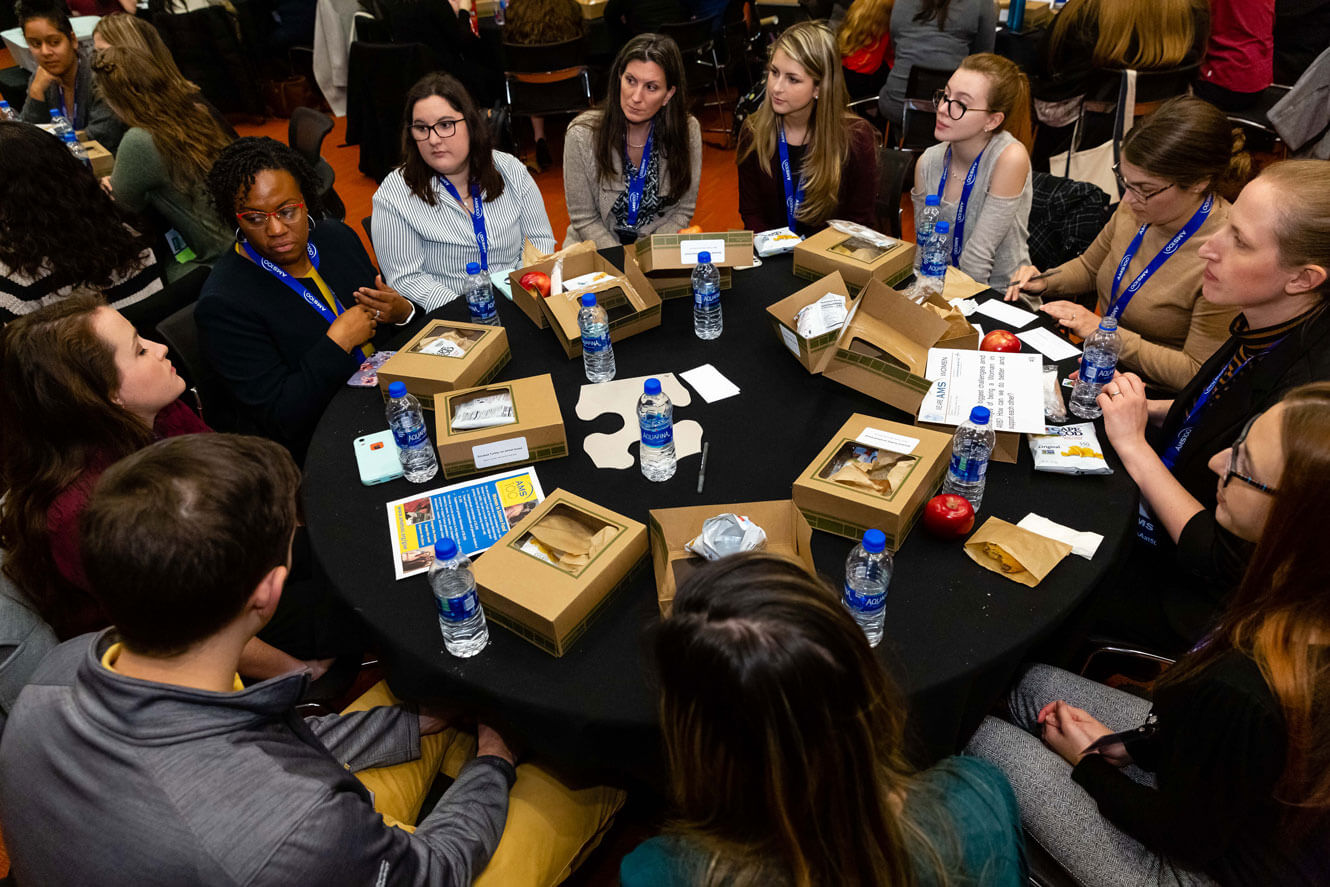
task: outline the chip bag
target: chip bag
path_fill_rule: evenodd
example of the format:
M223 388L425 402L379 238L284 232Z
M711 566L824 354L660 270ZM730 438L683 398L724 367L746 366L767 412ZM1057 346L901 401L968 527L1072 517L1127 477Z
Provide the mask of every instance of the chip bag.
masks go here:
M1071 475L1108 475L1114 473L1105 460L1093 423L1081 423L1061 426L1046 426L1044 435L1029 435L1029 443L1036 470Z

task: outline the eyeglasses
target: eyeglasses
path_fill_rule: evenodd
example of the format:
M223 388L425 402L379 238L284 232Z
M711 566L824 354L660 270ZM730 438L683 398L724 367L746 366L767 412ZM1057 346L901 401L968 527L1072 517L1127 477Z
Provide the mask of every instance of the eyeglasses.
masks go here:
M1154 197L1173 187L1175 183L1170 183L1163 187L1147 193L1143 191L1135 185L1129 183L1124 179L1119 170L1119 165L1115 163L1112 168L1112 170L1120 189L1130 192L1143 202L1148 201Z
M950 98L944 90L937 90L933 96L933 102L935 109L940 111L945 104L947 108L946 113L951 120L961 120L969 110L987 112L992 109L980 108L973 108L958 100Z
M439 119L434 125L418 124L411 124L408 128L413 139L417 141L427 141L432 133L442 138L449 138L455 133L457 124L465 121L464 117L449 119Z
M1245 441L1252 426L1260 414L1249 419L1232 446L1228 463L1222 486L1226 488L1231 480L1237 479L1264 493L1273 495L1279 492L1275 487L1262 483L1247 475L1240 473L1235 470L1239 456L1239 450Z
M292 224L299 220L305 211L305 203L299 202L285 205L272 212L256 211L247 211L235 214L237 220L246 225L254 227L264 226L270 218L276 217L285 224Z

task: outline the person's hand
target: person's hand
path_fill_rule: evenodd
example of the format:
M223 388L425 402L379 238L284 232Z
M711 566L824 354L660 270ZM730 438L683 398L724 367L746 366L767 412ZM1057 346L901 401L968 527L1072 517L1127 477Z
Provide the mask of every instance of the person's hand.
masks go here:
M1103 413L1105 431L1110 441L1119 454L1135 445L1147 446L1145 431L1150 417L1144 382L1137 374L1116 372L1111 381L1104 385L1096 400Z
M56 78L45 69L39 66L34 74L29 86L28 93L28 97L40 101L45 101L45 93L48 88L56 82Z
M449 725L449 717L442 711L422 706L419 710L418 715L420 736L425 736L439 733Z
M334 662L335 658L307 660L301 662L311 673L311 681L317 680L326 674Z
M1084 757L1086 749L1096 740L1112 731L1084 710L1058 700L1046 705L1039 713L1037 720L1043 727L1043 738L1046 744L1074 767Z
M99 181L102 188L108 195L114 196L114 194L110 175L101 177Z
M1043 304L1039 310L1050 315L1063 327L1082 339L1088 338L1097 329L1100 319L1095 313L1074 302L1059 300Z
M373 339L377 325L373 310L358 304L349 308L336 318L329 327L327 335L345 351L349 353L355 348Z
M1004 295L1004 301L1016 301L1023 292L1030 294L1039 294L1045 291L1048 283L1044 280L1030 280L1042 272L1036 267L1031 265L1024 265L1017 269L1010 279L1017 282L1008 287Z
M354 295L357 303L374 313L376 320L394 324L404 323L413 311L411 303L394 289L386 285L381 276L376 275L374 287L362 287L356 290Z
M501 734L491 727L483 723L477 723L477 756L493 755L501 758L516 766L517 754Z

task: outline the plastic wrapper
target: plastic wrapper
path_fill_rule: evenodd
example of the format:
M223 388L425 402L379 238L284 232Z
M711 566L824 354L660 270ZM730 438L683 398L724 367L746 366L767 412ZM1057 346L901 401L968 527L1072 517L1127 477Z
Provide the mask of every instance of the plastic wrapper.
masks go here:
M1066 421L1068 417L1066 407L1059 389L1058 378L1058 369L1056 365L1045 364L1043 368L1043 385L1044 411L1046 421L1061 423Z
M1029 443L1036 470L1071 475L1106 475L1114 473L1105 460L1093 423L1080 423L1061 426L1047 426L1043 435L1029 435Z
M765 548L767 539L765 531L745 516L725 513L707 519L703 523L701 532L685 546L686 550L709 560L716 560L728 555Z
M590 563L591 559L613 539L616 531L614 527L604 526L596 531L574 517L552 511L531 527L521 546L521 550L568 572L575 572Z
M451 357L463 357L475 342L462 331L451 329L440 335L429 337L421 340L414 350L421 353Z
M817 301L802 308L796 315L796 325L798 334L804 338L811 338L843 327L847 316L846 300L844 296L833 293L828 293Z
M782 227L754 234L754 249L759 257L765 257L792 252L802 238L787 227Z
M511 394L506 391L496 394L475 398L456 406L449 425L455 432L499 426L516 422Z

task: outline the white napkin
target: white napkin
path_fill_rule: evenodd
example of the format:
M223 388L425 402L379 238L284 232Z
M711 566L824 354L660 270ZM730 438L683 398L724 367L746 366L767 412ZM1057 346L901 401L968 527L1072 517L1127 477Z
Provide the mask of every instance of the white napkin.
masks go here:
M1030 513L1017 524L1018 527L1043 536L1072 545L1072 553L1088 560L1092 559L1103 540L1103 535L1087 531L1078 531L1052 521L1034 513Z

